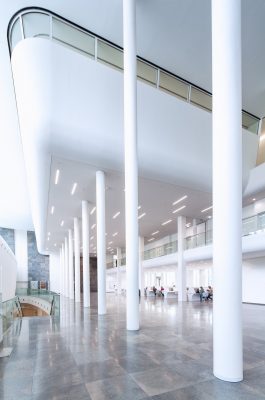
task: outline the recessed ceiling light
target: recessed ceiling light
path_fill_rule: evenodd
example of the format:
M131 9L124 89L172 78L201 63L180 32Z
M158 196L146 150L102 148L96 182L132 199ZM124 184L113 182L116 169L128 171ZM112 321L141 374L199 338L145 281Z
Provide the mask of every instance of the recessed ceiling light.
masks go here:
M174 214L180 211L185 208L186 208L186 205L183 206L173 211L172 213L174 213Z
M93 224L91 227L91 229L94 229L96 226L96 224Z
M71 192L71 196L72 195L75 193L77 185L76 181L73 185Z
M173 206L184 200L189 196L185 195L171 204L173 205Z
M90 216L91 214L92 216L95 211L96 210L96 206L94 206L91 211L90 214Z
M120 211L119 211L115 213L112 218L115 219L120 215Z
M159 233L159 230L158 230L154 232L153 231L152 235L155 235Z
M47 239L49 242L50 238L50 237L48 237Z
M111 248L111 246L107 247L107 250L110 250Z
M114 237L118 235L118 232L115 232L112 236Z
M213 216L208 216L208 219L211 219L212 217Z
M185 225L187 226L185 227L189 228L191 225L191 223L189 223Z
M150 242L152 241L155 240L155 238L151 238L147 241Z
M110 245L114 242L112 241L110 241L109 244Z
M55 242L54 246L56 247L57 245Z
M256 201L256 198L253 198L252 201Z
M209 206L211 207L208 207L200 211L203 213L213 208L213 206Z
M94 236L92 236L91 235L90 240L93 240L94 238Z
M51 208L51 214L54 214L55 207L53 205Z
M141 205L139 205L138 208L138 210L141 209Z
M48 232L48 236L50 236L50 232Z
M161 224L162 226L163 224L163 226L168 224L173 221L170 219L166 221Z
M64 224L64 220L62 220L60 225L63 226Z
M138 216L138 220L139 219L143 218L146 214L147 213L142 213L142 214Z
M55 175L55 185L57 185L59 180L60 171L61 170L57 169Z

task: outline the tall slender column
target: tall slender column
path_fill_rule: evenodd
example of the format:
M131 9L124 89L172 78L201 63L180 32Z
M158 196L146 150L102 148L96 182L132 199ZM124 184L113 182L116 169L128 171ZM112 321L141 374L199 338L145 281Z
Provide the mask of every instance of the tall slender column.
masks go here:
M83 303L84 307L90 307L90 269L89 246L89 203L86 201L82 201L82 233L83 255Z
M60 248L60 293L62 296L63 292L63 267L62 252L62 248Z
M141 295L142 296L144 296L144 288L145 284L144 279L143 260L144 250L144 238L139 236L139 287Z
M139 330L139 297L138 292L139 288L138 277L139 273L138 246L138 170L137 147L137 83L136 78L137 74L136 55L136 7L135 0L123 0L123 31L124 53L124 141L125 163L125 211L126 233L126 277L127 281L126 290L127 326L127 330Z
M241 0L212 0L212 65L213 99L213 261L214 283L213 324L213 365L214 375L220 379L232 382L242 381L243 377L242 348L242 195L242 129L241 120L242 116L241 91ZM224 291L230 295L224 295Z
M121 294L121 248L117 248L116 250L117 258L117 293L118 295Z
M72 231L70 228L68 232L69 234L68 238L69 240L69 296L71 300L74 300L74 276L73 257L73 236Z
M62 245L62 277L63 279L62 284L63 282L62 287L62 293L64 297L65 295L66 281L65 268L64 251L64 242Z
M69 270L68 253L68 239L69 238L65 237L65 270L66 280L65 278L66 285L65 296L68 297L69 297Z
M186 217L180 216L178 216L178 221L177 219L178 225L178 264L177 277L178 297L178 301L185 301L187 300L186 293L186 268L184 258L185 243L186 223Z
M98 314L101 315L106 313L106 255L105 232L105 174L101 171L96 171L96 202L97 224L97 266L98 288Z
M77 217L75 217L74 220L74 241L75 269L75 302L80 302L80 238L79 225L79 221Z

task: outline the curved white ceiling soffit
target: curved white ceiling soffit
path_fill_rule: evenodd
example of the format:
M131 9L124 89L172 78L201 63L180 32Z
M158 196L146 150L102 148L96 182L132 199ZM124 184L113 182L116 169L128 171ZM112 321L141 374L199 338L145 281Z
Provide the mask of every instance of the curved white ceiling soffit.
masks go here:
M12 66L29 188L33 218L39 249L43 253L48 201L51 155L84 162L106 170L123 171L123 73L108 67L46 39L35 38L24 40L17 45L12 54ZM142 82L138 82L138 126L139 172L141 176L203 191L211 192L211 114L156 89ZM249 171L255 166L258 137L248 132L243 133L244 182L247 182Z

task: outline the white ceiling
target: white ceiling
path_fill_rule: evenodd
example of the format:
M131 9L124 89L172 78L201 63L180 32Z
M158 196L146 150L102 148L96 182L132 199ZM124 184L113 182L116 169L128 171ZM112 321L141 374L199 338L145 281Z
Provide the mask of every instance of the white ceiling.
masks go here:
M99 168L107 172L118 171L107 175L109 180L108 186L115 189L107 191L108 201L107 215L109 235L116 230L121 233L115 245L124 246L124 222L122 218L112 221L112 215L119 210L123 212L123 180L115 175L123 175L123 74L119 71L97 62L56 43L43 39L28 39L18 44L12 55L12 65L17 98L21 129L31 193L35 203L34 218L38 240L44 247L44 241L47 237L46 222L46 213L53 204L62 213L49 219L48 230L53 234L57 244L71 225L73 216L80 215L81 200L89 196L90 202L95 203L95 170ZM188 194L188 205L185 215L189 217L201 217L200 210L210 205L211 181L211 114L142 82L138 82L138 136L140 188L140 202L147 214L141 222L142 227L140 233L147 236L157 229L172 211L170 207L175 198ZM254 134L243 131L243 150L244 182L248 180L249 170L255 166L258 138ZM91 170L84 165L63 163L62 182L61 193L53 184L50 173L55 168L52 162L50 167L50 155L53 159L72 160L95 166ZM69 197L72 182L79 182L85 192L80 192L81 197ZM167 234L176 230L169 225L162 233ZM64 228L58 230L61 219L66 221ZM148 179L142 186L142 178Z
M46 249L54 250L54 246L62 243L68 229L73 229L73 217L81 217L81 200L87 200L91 205L91 209L96 205L95 190L96 185L95 176L97 168L86 164L62 159L54 157L51 166L47 223ZM193 218L204 219L211 215L211 211L201 214L201 210L211 205L211 194L144 178L139 178L139 215L146 213L144 217L139 220L139 234L148 240L152 237L152 233L159 230L158 234L153 237L157 239L177 232L177 216L180 212L173 215L172 211L184 205L187 207L182 210L181 215L188 216L188 222ZM107 236L106 243L113 248L124 247L125 242L124 175L110 170L106 172L106 230ZM185 195L189 196L175 207L171 204ZM95 236L90 244L96 245L96 228L93 228L90 236ZM96 212L90 218L90 227L96 223ZM60 170L59 183L55 184L56 169ZM75 181L78 185L75 193L71 196L71 190ZM171 218L171 223L165 226L160 225ZM116 219L112 218L117 212L121 213ZM51 206L54 206L54 213L51 214ZM49 242L47 239L49 231L51 233ZM111 236L118 231L116 237ZM65 221L62 228L61 221Z
M211 52L210 21L210 0L180 0L176 1L168 0L144 0L137 3L137 26L138 54L143 57L181 76L206 89L211 90ZM0 202L0 226L6 226L24 229L32 229L31 209L30 209L22 147L18 125L17 115L6 35L7 26L10 19L17 10L32 5L30 0L13 0L9 3L5 0L0 0L0 59L0 172L1 191ZM263 116L265 107L265 81L264 76L265 52L262 51L265 34L264 16L265 12L265 2L261 0L242 0L243 86L243 105L245 109L259 116ZM47 8L77 23L118 44L122 45L122 0L78 0L74 2L69 0L38 0L34 5ZM152 153L146 159L146 165L153 160L153 155L160 150L156 142L148 142L148 146L152 146ZM59 154L71 158L71 147ZM196 168L197 162L194 158L190 158L190 169ZM148 127L152 130L157 121L153 121ZM178 170L173 168L171 182ZM188 144L182 140L179 144L187 148ZM167 177L160 173L159 178L168 181ZM168 166L172 165L172 159L168 159ZM182 116L180 108L178 118ZM142 90L148 92L148 87ZM172 99L165 102L172 103ZM206 158L210 155L206 151ZM198 172L198 179L202 178ZM178 180L182 185L186 183ZM210 180L210 171L207 178Z

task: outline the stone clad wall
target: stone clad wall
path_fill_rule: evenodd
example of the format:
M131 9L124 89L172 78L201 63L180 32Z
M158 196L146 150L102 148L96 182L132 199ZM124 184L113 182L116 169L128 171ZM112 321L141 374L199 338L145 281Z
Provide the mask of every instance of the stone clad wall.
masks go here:
M37 249L35 233L36 232L30 231L27 232L28 244L28 280L39 281L49 281L49 256L45 256L40 254Z

